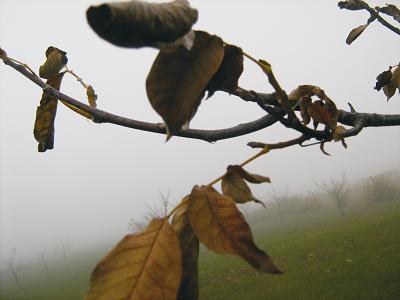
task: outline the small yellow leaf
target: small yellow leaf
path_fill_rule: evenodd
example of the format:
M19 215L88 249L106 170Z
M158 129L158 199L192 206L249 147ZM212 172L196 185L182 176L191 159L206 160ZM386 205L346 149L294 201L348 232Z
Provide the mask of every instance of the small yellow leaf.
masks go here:
M252 266L260 271L278 274L281 272L273 263L269 256L255 245L250 228L234 202L231 198L220 194L213 188L209 186L195 186L190 194L188 212L189 220L195 234L204 245L211 250L223 254L232 254L240 256L248 262Z
M96 108L97 106L97 102L96 104L97 97L98 97L93 88L90 84L87 89L87 93L88 101L90 106Z
M63 67L67 64L68 60L66 56L66 52L63 51L55 47L51 46L46 50L46 59L45 63L41 66L40 67L39 72L39 76L46 79L49 79L54 76L61 71Z
M117 244L115 248L102 259L95 268L91 277L90 288L84 300L136 299L147 300L161 299L170 300L176 300L182 272L182 257L178 239L175 232L166 218L162 219L153 219L145 230L139 233L127 235Z

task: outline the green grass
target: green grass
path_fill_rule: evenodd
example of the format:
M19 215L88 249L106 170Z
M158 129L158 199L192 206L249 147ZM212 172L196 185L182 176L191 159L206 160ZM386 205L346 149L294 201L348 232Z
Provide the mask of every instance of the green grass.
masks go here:
M203 257L200 267L201 299L244 299L248 300L257 299L391 299L400 299L400 205L386 205L361 214L351 213L347 218L314 215L303 221L296 216L293 221L270 230L265 230L257 233L258 246L266 250L280 268L284 271L283 275L268 275L258 273L248 267L245 263L234 257L224 257L207 252Z
M281 224L274 212L262 213L253 218L252 224L257 244L269 254L277 265L284 271L284 275L272 275L258 273L239 258L231 256L221 256L202 249L200 264L200 299L208 300L219 299L258 299L363 299L400 299L400 201L350 210L347 217L341 218L336 211L325 210L299 215L287 215L285 224ZM46 273L40 266L26 266L20 270L22 288L18 289L9 273L1 272L0 277L0 300L54 300L81 299L88 287L88 280L91 270L104 251L98 251L82 254L50 265L50 273Z

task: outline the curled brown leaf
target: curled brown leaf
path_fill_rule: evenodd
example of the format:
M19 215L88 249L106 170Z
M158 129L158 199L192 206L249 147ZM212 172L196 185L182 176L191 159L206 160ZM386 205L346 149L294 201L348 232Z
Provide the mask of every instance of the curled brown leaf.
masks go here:
M55 47L51 46L46 50L46 60L44 64L40 66L39 71L39 76L46 79L49 79L54 76L58 74L67 63L68 59L65 52Z
M176 0L165 3L152 3L136 0L131 1L106 3L98 6L92 6L87 10L86 14L88 22L92 29L101 37L111 43L118 46L136 48L148 46L153 47L160 47L160 44L171 43L182 37L190 31L193 24L197 21L198 15L197 10L192 8L187 0Z
M38 152L45 152L46 150L50 150L54 148L54 130L55 132L54 124L57 112L58 100L54 97L44 91L41 98L40 102L40 106L37 107L36 116L33 133L35 138L38 142ZM60 89L61 84L64 73L60 73L47 80L46 84L58 90Z

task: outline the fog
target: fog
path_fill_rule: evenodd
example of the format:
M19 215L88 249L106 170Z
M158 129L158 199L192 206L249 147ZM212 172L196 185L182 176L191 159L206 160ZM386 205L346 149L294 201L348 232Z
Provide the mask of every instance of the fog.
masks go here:
M196 184L206 184L223 173L227 165L240 163L256 152L245 145L250 141L277 142L296 137L297 133L277 125L249 135L211 144L206 142L175 137L165 144L165 136L106 124L93 124L60 105L57 114L54 150L39 154L32 133L36 109L43 91L14 70L1 63L0 75L0 261L4 261L15 247L20 260L36 258L36 251L45 250L54 254L62 242L68 245L71 252L117 241L128 232L129 219L138 217L157 201L161 193L170 193L170 200L176 203ZM314 84L322 87L339 108L348 109L347 101L359 112L400 113L400 97L397 93L388 104L384 95L373 90L376 76L390 65L398 64L400 45L397 35L378 24L372 24L351 47L344 40L351 29L366 22L368 13L339 10L335 1L255 1L192 0L191 4L199 10L199 19L194 28L217 34L227 42L241 46L246 52L270 62L278 79L287 92L302 84ZM102 1L46 1L0 0L0 46L12 57L27 63L37 70L44 60L47 47L52 45L68 52L69 66L95 88L98 95L98 107L113 113L150 122L161 122L161 118L153 111L146 97L145 78L158 51L148 48L139 50L118 48L99 38L86 24L85 9ZM339 143L328 143L325 148L332 156L324 156L317 146L304 148L294 147L274 151L250 164L248 170L272 177L272 184L254 187L255 195L265 200L273 187L277 190L288 189L292 192L303 192L315 188L314 182L337 177L345 172L350 181L400 166L400 127L364 129L359 135L347 140L348 150ZM217 91L211 99L203 102L191 124L191 128L216 129L228 127L258 118L264 114L257 106ZM256 65L247 62L239 86L261 92L273 92L266 78ZM85 92L75 79L67 75L60 90L78 99L84 100ZM375 5L384 5L386 1L373 1Z

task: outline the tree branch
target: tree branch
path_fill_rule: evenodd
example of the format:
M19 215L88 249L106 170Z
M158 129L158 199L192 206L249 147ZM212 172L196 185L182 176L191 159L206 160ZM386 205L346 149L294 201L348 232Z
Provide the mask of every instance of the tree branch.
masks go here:
M45 83L41 78L27 69L25 65L18 64L8 57L2 57L3 62L17 71L38 85L47 93L91 115L92 120L96 123L109 123L121 126L139 130L162 134L166 134L165 128L159 124L136 120L109 113L100 109L94 108L58 91ZM220 140L232 138L248 134L265 128L277 122L277 119L270 115L266 115L256 120L246 123L237 125L229 128L213 130L193 129L182 130L175 135L177 136L202 140L209 142L214 142Z
M394 32L399 35L400 35L400 29L394 26L385 20L376 10L369 6L366 2L362 1L359 1L363 6L370 14L372 18L374 18L384 26L390 30Z
M166 134L165 128L159 124L141 121L120 116L92 107L58 91L45 83L40 77L28 69L26 65L17 63L3 53L0 57L4 63L17 71L42 88L47 93L89 114L95 123L109 123L134 129L162 134ZM274 115L268 114L256 120L228 128L214 130L192 129L181 130L175 135L182 137L202 140L210 142L242 136L263 129L272 125L278 121L282 121L285 112L281 110L281 114L271 107L274 111ZM358 134L363 127L400 126L400 115L387 115L371 113L366 113L350 112L339 110L339 118L337 122L354 127L346 131L345 137L352 136ZM272 94L266 94L253 92L238 88L234 94L243 100L272 105L279 105L276 93ZM301 132L309 139L311 138L324 139L328 138L327 132L323 131L313 130L303 125L293 127L293 123L289 121L288 127L292 128Z

